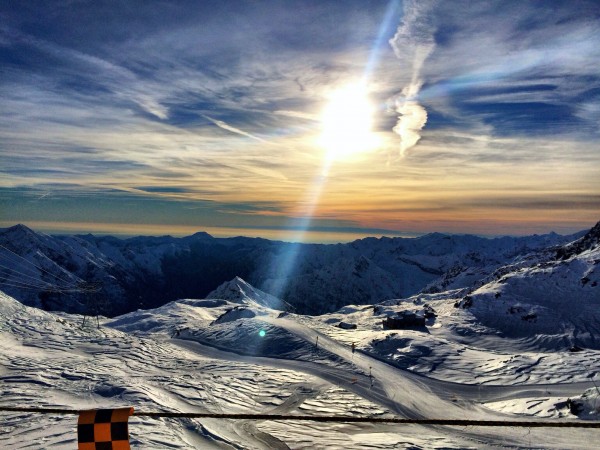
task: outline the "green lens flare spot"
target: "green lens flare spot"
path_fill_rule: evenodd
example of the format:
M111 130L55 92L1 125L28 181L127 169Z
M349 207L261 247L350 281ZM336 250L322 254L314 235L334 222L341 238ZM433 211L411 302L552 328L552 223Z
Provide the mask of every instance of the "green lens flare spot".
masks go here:
M259 336L262 337L264 337L266 335L266 331L262 329L259 332Z

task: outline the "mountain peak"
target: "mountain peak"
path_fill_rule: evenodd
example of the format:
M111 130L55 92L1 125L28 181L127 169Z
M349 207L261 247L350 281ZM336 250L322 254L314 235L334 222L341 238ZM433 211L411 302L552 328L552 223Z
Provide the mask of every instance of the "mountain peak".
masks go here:
M206 296L207 299L222 299L237 303L252 304L256 304L274 309L286 309L289 305L285 302L270 294L264 292L254 287L237 275L235 278L222 284L216 289Z
M571 243L559 248L557 252L557 257L560 259L567 259L575 255L598 246L600 246L600 221L595 226L590 229L584 236Z
M188 236L187 235L187 239L214 239L214 237L208 233L206 232L200 231Z
M18 224L11 227L0 230L0 234L2 234L8 245L15 247L20 247L24 246L26 242L31 243L27 245L31 245L35 242L37 243L42 236L45 236L37 233L26 226L22 224Z
M35 234L35 232L26 226L22 224L18 224L11 227L4 229L5 232L10 233L18 233L31 234Z

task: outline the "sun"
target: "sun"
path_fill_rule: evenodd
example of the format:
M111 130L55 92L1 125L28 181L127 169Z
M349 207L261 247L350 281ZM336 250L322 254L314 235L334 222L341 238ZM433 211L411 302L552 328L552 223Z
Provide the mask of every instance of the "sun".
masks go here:
M368 97L368 92L364 84L358 83L346 85L333 91L321 115L322 132L318 143L326 150L328 159L347 159L353 155L373 149L377 144L377 137L372 131L374 109Z

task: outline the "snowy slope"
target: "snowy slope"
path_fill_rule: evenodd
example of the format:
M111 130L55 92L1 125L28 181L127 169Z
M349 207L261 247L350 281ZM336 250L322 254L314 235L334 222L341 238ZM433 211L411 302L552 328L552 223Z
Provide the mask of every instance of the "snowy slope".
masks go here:
M557 250L556 255L552 258L528 267L523 267L512 271L474 291L471 295L472 301L470 311L481 324L497 329L508 337L528 337L535 340L536 344L550 348L578 346L600 350L600 223L582 238L569 245Z
M290 295L303 297L297 304L325 310L335 305L346 305L337 311L317 317L283 312L279 300L238 277L228 277L205 299L185 299L99 321L99 330L92 321L82 330L82 317L29 307L0 292L0 405L84 408L132 405L146 411L280 413L287 414L466 418L501 420L522 418L596 420L600 417L597 368L600 364L599 292L600 230L599 224L577 240L554 236L485 240L471 236L429 235L415 240L367 239L345 245L301 247L295 272L285 282ZM170 237L121 240L111 238L46 236L15 226L0 235L5 254L1 278L20 295L25 284L45 283L63 288L76 286L80 279L104 280L108 294L138 295L138 304L155 304L163 282L170 282L173 294L178 287L173 274L188 269L189 279L215 262L216 254L226 254L236 272L255 260L252 273L267 284L278 282L277 260L284 256L288 244L241 238L217 241L204 233L179 240ZM598 431L560 429L468 428L290 422L151 419L133 416L130 427L132 447L147 449L182 448L342 448L589 448ZM76 443L74 417L0 413L0 448L72 448ZM383 329L382 320L403 311L429 312L425 325L401 330ZM58 293L40 297L35 292L23 300L46 308L59 303L76 311L85 299ZM396 297L395 292L426 287L428 292L375 304L348 305L351 299L370 304L378 296ZM202 257L205 265L184 268ZM339 328L340 322L356 325L356 329ZM209 272L214 276L227 276L229 272ZM154 297L143 296L152 288Z
M307 373L243 360L232 355L206 349L206 354L187 350L156 334L125 333L109 327L80 329L80 317L48 313L24 306L0 293L0 370L1 388L0 405L76 408L94 408L133 405L139 410L160 410L198 412L270 412L283 413L302 408L302 414L318 414L325 404L333 402L340 413L352 406L355 414L380 415L386 412L381 407ZM368 427L349 426L316 433L313 428L292 423L279 425L277 430L266 434L260 422L226 422L208 419L201 422L192 420L152 419L132 417L130 421L131 447L141 449L190 448L280 448L284 445L278 436L285 436L290 429L303 430L301 441L313 447L326 435L334 442L343 442L346 430L368 431ZM72 449L75 445L76 417L70 416L0 413L0 447L4 449L31 448ZM382 440L381 447L404 438L395 435ZM366 444L366 435L356 440L358 448ZM166 328L171 328L177 323L167 320ZM200 323L206 318L204 313L199 312Z
M0 373L2 393L0 405L49 406L78 408L133 405L139 410L242 412L267 412L297 414L337 414L379 417L387 413L408 417L431 417L496 419L519 418L514 413L544 416L545 412L529 406L543 403L554 412L547 417L576 417L565 407L567 399L583 394L592 383L561 385L534 385L476 386L438 380L400 369L366 353L362 343L358 352L352 352L348 341L362 337L373 338L380 334L372 306L349 308L338 314L317 318L280 312L260 305L251 293L258 292L245 282L247 301L240 305L239 299L180 300L152 310L140 310L109 320L103 319L101 329L80 329L81 317L64 314L53 314L24 306L0 293ZM510 429L465 429L376 425L201 420L155 420L133 417L130 426L133 448L367 448L466 448L531 447L531 441L544 448L586 448L594 437L594 431L532 430L526 435ZM1 414L0 441L1 448L25 448L34 440L42 448L73 448L75 438L73 417ZM358 322L358 330L343 330L327 322L337 317ZM220 324L218 318L238 308L253 311L253 317L237 316ZM467 309L449 307L462 314L456 320L466 318ZM466 353L464 364L467 368L476 358ZM382 308L399 308L395 301ZM422 332L411 331L416 342ZM423 306L401 302L401 307ZM452 302L439 296L438 302Z
M124 309L122 304L125 293L120 281L129 277L124 269L118 267L105 255L82 240L71 238L63 240L33 231L22 225L18 225L0 232L0 276L2 289L27 304L49 310L59 310L75 312L86 312L88 299L81 284L97 281L103 282L103 293L111 299L111 311L118 311Z
M495 271L482 286L433 294L421 294L405 299L387 301L375 307L348 306L335 313L313 318L301 319L332 337L355 343L359 349L415 372L431 374L435 378L472 383L543 383L549 380L565 382L582 382L595 377L600 360L598 341L600 334L600 299L598 267L600 259L600 227L596 226L581 238L565 246L542 252ZM423 313L431 307L436 316L428 319L422 329L383 330L382 320L405 310ZM358 324L357 330L345 331L336 327L341 321Z
M1 286L3 290L14 295L28 304L46 309L60 309L58 304L54 302L60 294L43 293L45 289L70 291L76 289L83 280L74 273L73 266L75 262L66 264L74 259L72 254L56 239L41 233L36 233L24 226L18 225L0 233L0 278L2 282ZM67 309L82 310L82 297L75 295L69 295L71 298Z

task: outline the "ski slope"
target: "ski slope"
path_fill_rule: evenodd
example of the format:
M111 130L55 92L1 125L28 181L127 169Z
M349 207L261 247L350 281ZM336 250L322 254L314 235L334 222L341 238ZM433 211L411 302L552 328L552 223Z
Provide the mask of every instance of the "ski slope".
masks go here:
M113 319L101 319L100 329L91 326L81 329L81 316L49 313L23 305L0 293L0 404L6 406L89 408L131 405L139 410L156 411L338 415L497 419L532 418L518 413L527 401L542 402L559 414L574 418L562 403L594 386L590 381L566 384L508 384L501 386L464 384L429 377L396 367L364 351L352 352L348 342L356 330L341 330L319 319L287 314L256 304L248 306L255 315L218 323L216 319L240 304L222 300L181 300L153 310L138 311ZM133 416L130 421L131 447L144 449L187 448L493 448L502 447L587 448L597 437L597 430L583 430L433 427L361 424L328 424L293 422L152 419ZM32 448L73 448L75 444L75 417L1 413L0 447L9 449ZM328 336L325 326L335 330L339 337Z

